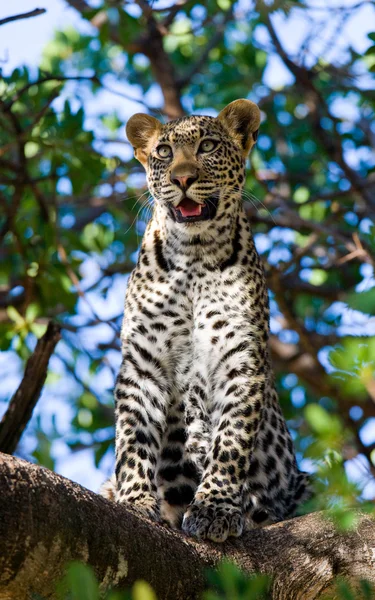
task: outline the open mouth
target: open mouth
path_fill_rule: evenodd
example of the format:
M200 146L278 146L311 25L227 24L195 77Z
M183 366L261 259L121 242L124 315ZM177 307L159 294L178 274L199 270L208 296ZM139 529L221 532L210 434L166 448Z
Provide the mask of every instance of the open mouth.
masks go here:
M204 204L200 204L185 196L181 201L177 207L170 205L170 210L172 217L176 222L181 223L203 221L213 219L216 214L218 202L218 197L209 197Z

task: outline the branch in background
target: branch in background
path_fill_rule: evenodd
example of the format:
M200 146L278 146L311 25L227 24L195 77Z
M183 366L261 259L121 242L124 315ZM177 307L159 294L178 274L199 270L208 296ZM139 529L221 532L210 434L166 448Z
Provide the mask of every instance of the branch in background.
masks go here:
M225 13L221 23L215 23L216 30L215 33L202 51L200 56L196 63L192 65L187 74L183 76L178 80L178 84L181 89L191 83L191 80L195 74L200 73L208 60L210 52L218 46L224 35L226 26L233 16L233 4L231 4L230 9Z
M76 10L82 14L93 10L91 6L84 0L67 0L67 2L71 7L76 9Z
M10 22L16 21L18 20L30 18L38 16L47 12L46 9L42 8L37 8L27 13L23 13L4 18L5 19L0 19L0 26Z
M184 115L184 110L181 103L181 89L178 83L173 64L163 45L163 35L155 19L151 16L147 18L147 33L140 42L140 50L150 61L151 69L157 82L160 86L164 99L164 112L169 118L174 119L178 118Z
M371 455L373 449L371 445L367 446L361 441L360 431L365 421L375 416L375 405L370 396L362 399L343 393L331 383L317 357L317 353L312 354L301 349L301 344L296 345L283 343L275 336L271 336L270 340L273 362L277 372L294 373L311 392L319 398L326 396L331 398L337 403L338 411L347 429L353 434L353 445L354 455L361 454L367 459L369 473L375 478L375 466L372 460ZM351 418L350 411L351 407L357 405L363 410L363 418L356 421ZM288 325L293 327L289 320Z
M167 10L169 11L163 22L163 25L167 30L173 22L175 18L178 13L184 6L188 4L188 0L179 0L172 6L168 8L164 8L161 10L165 11ZM156 12L156 9L153 10Z
M163 36L165 30L154 17L152 7L148 5L146 1L140 0L137 2L143 11L143 16L146 21L145 33L137 40L129 44L125 44L123 39L119 38L118 33L116 29L110 28L109 35L111 40L123 48L130 53L134 53L138 52L144 54L149 60L156 81L160 86L164 99L164 104L163 111L166 116L173 119L184 115L184 110L181 103L181 92L174 69L173 64L163 45ZM74 8L84 16L92 8L83 0L66 0L67 4ZM107 22L108 18L104 11L101 11L99 19L99 13L91 20L91 24L99 30Z
M155 112L156 110L149 106L140 98L134 97L110 88L101 81L96 74L88 76L82 75L67 75L63 76L46 73L44 77L38 80L30 82L20 89L17 92L10 101L4 102L3 111L5 113L9 111L14 103L18 101L25 92L29 90L32 86L43 84L47 82L56 82L56 84L63 84L72 81L88 81L96 84L106 91L130 101L143 105L147 110ZM33 123L27 127L24 131L31 129L38 120L43 116L44 112L49 105L47 104L34 119ZM156 114L160 114L160 110L158 110Z
M60 328L55 322L50 322L44 335L38 341L35 349L32 355L28 360L23 378L20 385L11 400L9 406L0 423L0 451L10 454L14 452L24 430L32 415L33 410L38 400L47 375L48 364L57 342L61 339Z
M313 69L307 69L296 64L289 56L282 45L270 18L268 12L265 16L265 23L275 48L278 54L283 61L285 65L295 77L297 85L302 89L306 96L306 103L309 107L310 111L309 116L311 120L318 138L321 142L328 154L341 168L347 178L350 182L352 187L362 198L365 203L372 209L375 207L375 198L372 192L368 190L364 179L353 169L348 164L345 159L341 138L336 129L337 119L332 115L326 102L322 95L314 84L314 79L318 73ZM334 126L332 132L326 132L321 125L321 117L328 117L332 122Z
M89 81L101 85L100 80L95 76L62 76L50 74L45 74L47 75L38 80L30 82L17 91L17 92L9 102L4 102L2 110L5 113L11 110L13 104L17 102L25 92L35 85L39 85L43 84L47 82L55 82L63 84L69 81Z
M351 254L358 250L355 239L339 228L325 223L305 219L286 205L284 199L277 195L273 197L277 198L282 206L283 214L267 216L263 215L252 206L247 206L246 211L252 223L263 223L272 227L274 226L286 228L301 232L315 232L326 237L332 236L338 243L343 245ZM361 252L354 257L375 267L375 260L368 245L361 239Z
M334 595L337 576L343 576L355 586L361 578L375 583L374 557L371 549L375 547L375 521L367 514L357 513L357 526L352 531L339 532L327 517L322 518L322 513L315 513L249 532L239 539L220 544L198 542L179 532L151 522L126 506L117 505L46 469L9 456L0 456L0 537L3 549L0 558L0 597L25 600L33 594L52 599L56 597L55 586L63 574L67 563L72 560L81 560L93 567L103 590L110 585L125 589L139 579L148 581L162 600L180 600L200 597L204 588L205 570L216 566L224 558L233 561L248 574L262 572L273 578L270 597L276 600L299 598L314 600L324 593L329 597Z

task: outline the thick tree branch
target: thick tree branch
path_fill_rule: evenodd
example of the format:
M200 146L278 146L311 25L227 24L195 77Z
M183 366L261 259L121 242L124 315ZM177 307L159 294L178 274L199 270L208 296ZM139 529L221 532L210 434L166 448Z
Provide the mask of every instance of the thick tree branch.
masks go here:
M358 513L358 525L354 531L344 533L336 531L330 520L316 513L249 532L240 539L220 545L196 542L180 533L150 522L130 509L113 504L80 486L48 470L12 457L0 455L0 535L3 550L0 556L0 597L9 600L26 600L33 593L53 599L56 581L62 576L65 565L72 560L82 560L93 567L103 588L112 585L127 587L140 578L147 580L154 588L160 600L183 600L199 598L204 587L204 572L207 567L213 567L224 558L232 560L247 573L262 572L273 577L272 598L279 600L301 599L312 600L330 592L338 574L354 582L365 578L375 583L375 558L372 550L375 546L375 522L367 515Z
M109 33L111 40L122 47L128 52L132 53L139 52L144 54L150 61L151 68L156 81L160 85L164 100L163 113L172 119L183 116L184 112L181 102L181 90L177 80L173 64L163 45L163 28L154 17L152 8L143 0L137 2L143 11L143 16L146 21L145 33L138 39L128 44L124 44L124 40L119 38L117 30L112 28ZM67 4L74 8L84 16L92 8L83 0L66 0ZM100 19L96 16L91 22L96 28L100 29L107 20L107 16L103 14Z
M11 454L16 448L20 438L27 424L30 419L34 408L38 400L47 375L47 371L49 360L57 343L60 339L60 328L56 323L50 322L44 335L40 338L32 355L29 359L26 366L25 373L20 385L11 400L9 406L0 423L0 451Z
M181 88L178 83L174 68L170 58L164 48L163 43L163 36L159 26L153 16L147 16L147 34L139 41L141 51L150 61L152 71L157 82L160 85L164 99L164 112L170 119L175 119L184 115L184 110L181 103Z
M37 8L33 10L26 13L19 14L4 18L5 19L0 19L0 26L5 24L11 22L18 20L30 18L46 13L46 9L42 8Z

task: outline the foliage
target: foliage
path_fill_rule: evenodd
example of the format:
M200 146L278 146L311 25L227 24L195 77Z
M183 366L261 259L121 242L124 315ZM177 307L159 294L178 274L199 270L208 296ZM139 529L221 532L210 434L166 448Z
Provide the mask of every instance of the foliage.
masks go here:
M95 575L90 567L81 563L76 562L68 565L66 574L63 580L59 585L59 599L65 600L157 600L157 596L148 583L140 580L135 583L131 590L122 592L113 590L101 593ZM269 578L260 574L247 578L233 563L224 562L215 570L207 571L207 588L202 596L202 600L266 600L269 596L271 582ZM365 580L359 581L359 586L355 591L343 578L337 578L335 598L339 600L370 600L374 594L373 586ZM43 600L38 597L32 600ZM331 600L328 596L323 600Z
M239 570L233 563L227 562L222 562L216 570L212 570L207 573L207 577L209 588L203 595L203 600L266 600L270 586L270 578L264 575L259 574L248 577Z
M282 407L292 431L302 465L317 472L318 493L315 507L334 507L338 515L363 498L363 491L374 475L374 435L368 437L374 415L374 222L375 174L371 148L374 142L374 95L367 74L374 69L374 33L368 34L368 50L363 56L347 41L345 25L363 8L324 7L318 15L306 2L283 3L210 1L205 3L185 2L175 11L155 4L143 15L139 3L97 2L94 9L77 14L77 27L59 30L44 51L39 70L21 66L0 79L0 105L0 347L4 361L3 410L26 360L50 317L63 325L63 340L57 347L44 397L18 452L51 467L62 468L61 457L88 449L98 468L108 469L113 455L112 389L119 362L119 334L126 283L149 212L144 175L124 137L124 122L133 112L144 110L165 118L182 108L213 114L236 97L248 97L259 103L264 118L247 177L245 199L258 247L265 264L271 298L273 358ZM164 55L165 73L170 67L175 93L163 97L165 82L149 47L152 41ZM307 32L298 49L291 51L281 32L290 23L304 26ZM271 80L282 63L287 70L282 85ZM324 23L334 24L329 36ZM315 38L319 20L322 36ZM356 471L356 482L347 479ZM375 488L366 487L365 497Z
M74 562L68 565L64 578L58 585L58 595L61 600L153 600L157 600L156 595L148 583L140 580L135 583L129 591L122 591L111 590L101 593L100 587L93 571L89 566L79 562Z

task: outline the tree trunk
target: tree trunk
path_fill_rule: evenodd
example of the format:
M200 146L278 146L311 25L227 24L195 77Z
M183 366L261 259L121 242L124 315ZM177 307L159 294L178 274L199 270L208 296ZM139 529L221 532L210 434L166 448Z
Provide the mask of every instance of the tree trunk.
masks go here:
M27 362L24 376L17 390L9 403L8 409L3 416L0 425L0 452L12 454L15 451L22 434L32 415L33 411L41 393L47 374L48 366L50 358L54 351L56 345L61 338L60 327L58 324L51 321L48 325L46 332L38 341L33 353Z
M220 545L212 543L199 543L178 532L150 522L131 509L110 502L88 490L46 469L7 455L0 455L0 599L5 600L27 600L33 591L47 599L54 599L55 584L63 574L65 565L72 560L80 560L92 565L103 589L111 585L125 588L141 577L152 585L160 600L183 600L199 598L204 587L204 569L215 566L224 557L233 561L247 573L262 572L273 576L272 599L307 600L318 598L324 593L333 593L335 577L341 575L353 583L365 578L375 584L375 522L369 515L358 513L358 522L355 530L343 533L336 530L331 521L318 512L250 532L239 539Z

